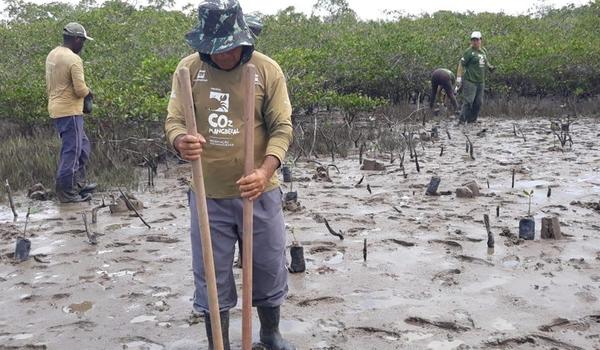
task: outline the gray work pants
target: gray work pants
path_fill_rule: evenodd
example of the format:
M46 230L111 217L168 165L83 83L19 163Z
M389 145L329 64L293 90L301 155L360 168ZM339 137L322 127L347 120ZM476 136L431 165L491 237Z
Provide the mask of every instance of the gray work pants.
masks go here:
M282 304L287 294L288 288L287 284L288 272L286 268L285 248L286 244L285 227L281 202L281 192L278 188L262 194L254 203L253 236L253 306L261 306L274 307ZM235 281L233 273L233 262L236 242L243 238L243 202L242 198L228 199L213 199L207 198L207 203L212 242L220 310L224 311L235 307L237 303L237 294ZM209 312L208 296L205 278L196 202L194 192L189 192L189 200L191 215L191 232L192 258L195 286L194 309L199 312Z

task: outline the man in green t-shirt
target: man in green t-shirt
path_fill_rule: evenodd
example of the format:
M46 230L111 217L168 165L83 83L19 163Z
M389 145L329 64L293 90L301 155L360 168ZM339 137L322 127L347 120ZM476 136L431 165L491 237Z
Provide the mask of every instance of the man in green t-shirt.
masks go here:
M460 123L474 123L477 119L483 101L486 69L494 71L495 67L490 64L487 52L482 46L482 34L478 31L474 31L471 36L471 45L465 52L459 63L457 73L457 90L462 87L463 93L463 103L462 112L460 116Z
M201 154L214 259L224 347L229 350L229 312L237 303L236 283L232 268L236 242L243 239L243 197L254 201L253 232L253 305L257 307L260 324L260 341L265 348L273 350L292 350L296 348L283 338L279 330L280 308L288 292L285 251L286 237L278 178L275 172L283 161L292 139L291 107L283 72L274 60L254 50L254 37L244 19L240 4L235 0L210 0L201 2L198 8L199 24L186 35L186 41L196 52L182 59L177 67L189 68L195 114L199 136L187 135L179 84L174 76L165 127L167 139L185 160L196 160ZM194 195L188 195L191 215L192 260L195 288L194 309L205 314L205 323L209 349L213 349L213 343L196 203ZM244 90L242 79L243 65L252 63L256 68L255 86L254 155L255 171L244 177L244 122L243 118Z

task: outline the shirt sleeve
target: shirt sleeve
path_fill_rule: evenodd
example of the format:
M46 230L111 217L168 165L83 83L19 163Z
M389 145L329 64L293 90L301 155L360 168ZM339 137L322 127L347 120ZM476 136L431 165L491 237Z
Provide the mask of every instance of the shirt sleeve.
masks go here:
M174 146L174 142L177 137L181 135L187 134L185 119L183 112L183 108L179 90L179 85L177 81L177 74L174 72L172 80L172 88L167 110L167 116L165 122L165 134L169 144Z
M81 98L86 97L89 93L89 89L85 83L83 65L82 61L79 60L71 65L71 77L74 89L76 95Z
M265 100L264 117L269 136L269 140L267 144L266 155L272 155L279 159L281 165L283 163L286 153L293 138L293 131L291 119L291 115L292 109L288 94L286 81L283 73L279 70L275 78L267 88L267 95Z

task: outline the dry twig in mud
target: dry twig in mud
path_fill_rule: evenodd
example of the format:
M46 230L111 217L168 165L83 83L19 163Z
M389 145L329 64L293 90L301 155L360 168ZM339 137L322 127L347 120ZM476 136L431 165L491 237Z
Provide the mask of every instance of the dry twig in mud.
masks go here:
M474 153L474 148L472 143L469 137L465 132L464 134L467 140L467 147L469 155L472 160L475 160Z
M88 239L88 242L92 245L96 245L97 243L96 237L95 234L91 233L88 226L87 216L86 212L83 212L81 213L85 229L86 234Z
M515 175L516 171L513 167L512 172L512 183L511 188L513 188L514 190L515 184Z
M515 123L513 123L513 129L514 135L518 137L519 136L517 132L518 131L521 135L525 143L527 141L524 133L520 127Z
M360 186L363 181L365 177L364 174L360 179L354 186L356 189L359 185Z
M488 248L494 248L494 243L495 245L494 238L494 237L490 227L489 215L488 214L484 214L484 222L487 233L488 238L487 243Z
M418 171L420 174L420 167L418 159L417 153L415 152L414 156L417 173Z
M571 124L571 120L568 116L566 121L559 119L556 121L551 121L551 130L555 137L554 142L557 138L561 145L561 150L563 150L567 142L569 143L571 148L573 145L573 141L570 132Z
M342 241L344 238L342 231L337 232L332 229L327 220L327 219L323 218L325 219L323 219L327 229L328 229L329 233L341 239Z
M23 237L26 237L27 228L30 215L30 213L31 207L28 207L24 228Z
M9 202L14 218L15 222L18 216L18 215L15 208L14 202L12 196L10 185L8 179L6 179L5 182L5 188L8 196Z
M93 208L92 211L92 224L96 224L97 222L97 214L99 210L103 208L107 207L109 206L105 204L105 199L103 195L102 200L102 204Z
M129 199L121 189L119 187L119 191L129 207L134 211L136 215L144 224L146 226L149 228L151 228L151 226L147 223L136 209Z

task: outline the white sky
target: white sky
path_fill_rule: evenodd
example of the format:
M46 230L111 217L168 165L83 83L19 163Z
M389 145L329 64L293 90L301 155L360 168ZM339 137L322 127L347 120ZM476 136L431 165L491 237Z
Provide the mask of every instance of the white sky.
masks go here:
M361 19L376 19L384 17L384 10L399 10L405 13L417 15L425 12L430 13L440 10L448 10L460 12L472 11L477 12L504 12L510 14L525 14L531 9L540 5L558 7L569 4L582 5L590 2L590 0L538 0L534 1L516 0L505 0L501 1L483 0L476 1L472 0L460 0L456 1L442 0L416 0L408 1L386 0L347 0L351 7ZM298 10L310 14L315 0L239 0L245 13L257 11L266 14L272 14L289 6L293 6ZM175 8L179 9L190 3L196 5L201 0L176 0ZM45 3L59 1L77 3L79 0L27 0L36 3ZM127 0L131 3L144 4L146 0ZM0 1L0 10L5 9L4 1Z

